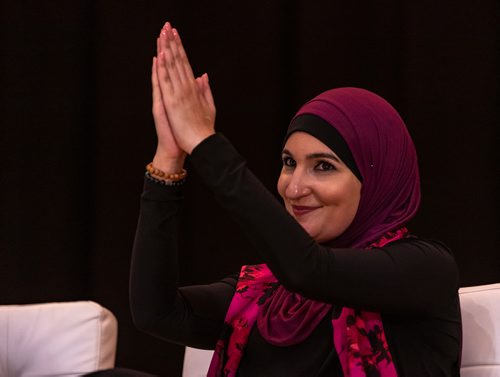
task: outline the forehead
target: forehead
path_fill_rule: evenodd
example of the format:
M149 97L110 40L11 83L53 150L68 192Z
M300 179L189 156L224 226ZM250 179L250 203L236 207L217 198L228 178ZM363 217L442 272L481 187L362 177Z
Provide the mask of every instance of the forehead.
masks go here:
M297 131L290 135L285 144L283 148L293 154L298 153L317 153L315 152L330 153L336 155L334 151L330 149L327 145L315 137L305 132Z

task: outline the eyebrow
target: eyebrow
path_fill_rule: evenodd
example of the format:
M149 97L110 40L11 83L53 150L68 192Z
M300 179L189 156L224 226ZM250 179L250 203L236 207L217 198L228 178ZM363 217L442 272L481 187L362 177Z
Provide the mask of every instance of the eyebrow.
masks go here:
M316 153L307 154L305 158L309 159L326 158L331 159L339 163L341 163L340 159L336 156L332 154L328 153L325 153L320 152ZM282 153L285 154L289 154L287 155L293 156L292 152L291 154L287 149L284 149Z

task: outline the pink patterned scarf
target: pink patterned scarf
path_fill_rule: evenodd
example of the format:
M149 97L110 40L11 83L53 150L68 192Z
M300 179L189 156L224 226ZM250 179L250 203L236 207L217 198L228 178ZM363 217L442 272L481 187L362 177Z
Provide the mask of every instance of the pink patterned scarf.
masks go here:
M234 295L225 319L226 328L230 331L230 337L222 337L217 343L207 377L235 377L240 362L252 328L256 323L264 339L272 344L284 346L298 343L305 339L332 308L330 304L309 300L298 294L290 292L283 288L265 264L243 266ZM333 342L345 376L358 377L372 376L375 369L379 377L398 377L388 346L381 319L380 314L343 307L340 316L332 320L333 334ZM382 247L389 243L408 236L406 227L395 232L391 232L369 247Z

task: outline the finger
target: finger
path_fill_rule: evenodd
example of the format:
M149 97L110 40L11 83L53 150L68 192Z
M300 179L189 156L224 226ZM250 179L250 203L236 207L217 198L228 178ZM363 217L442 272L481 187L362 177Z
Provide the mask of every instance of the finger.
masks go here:
M161 51L157 61L157 75L162 95L168 97L172 95L173 91L173 87L165 59L165 52Z
M153 103L161 102L161 93L157 70L157 58L155 57L153 58L152 71L151 77L152 87L152 95Z
M172 54L172 58L173 64L177 71L179 78L181 82L185 82L189 80L187 73L186 75L185 63L184 59L181 55L177 44L174 37L173 29L167 29L166 32L169 47Z
M165 22L165 23L162 28L162 30L167 30L165 29L171 28L171 25L169 21Z
M194 75L186 53L184 48L179 34L177 30L178 29L173 28L172 33L174 41L173 45L175 45L177 49L180 59L183 65L184 74L187 79L194 79Z
M181 86L181 82L178 71L176 65L168 39L166 32L161 32L160 39L162 40L161 45L167 47L161 51L161 56L163 57L162 61L166 70L171 86L174 91Z
M211 107L215 108L213 97L211 90L207 73L206 72L203 76L202 74L202 80L204 85L203 92L203 96L205 100Z
M166 40L160 36L167 34L166 33L166 28L168 24L168 21L162 28L158 37L158 43L159 51L165 51L166 47L167 48L166 44Z
M159 41L159 45L160 51L166 52L169 48L169 44L168 33L171 33L171 27L169 22L166 22L162 29L161 29L159 37L158 36Z
M157 72L158 68L157 66L158 60L155 56L153 59L151 80L152 82L152 111L155 122L156 125L160 125L166 121L166 113L163 101Z
M203 81L202 77L197 77L195 80L197 85L200 92L203 92L204 88L204 84L205 85Z

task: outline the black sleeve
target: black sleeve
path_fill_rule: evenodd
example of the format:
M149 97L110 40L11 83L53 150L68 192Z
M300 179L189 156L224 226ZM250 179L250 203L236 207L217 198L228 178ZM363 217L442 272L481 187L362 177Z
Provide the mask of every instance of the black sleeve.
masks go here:
M175 343L200 348L213 348L221 332L223 321L235 287L236 277L230 277L212 284L177 288L178 281L177 232L182 199L182 188L162 185L145 179L144 189L141 199L140 215L134 243L130 279L130 298L132 317L137 327L153 335Z
M345 306L390 313L423 313L430 314L446 301L455 296L458 285L457 268L448 250L442 244L415 239L407 239L392 243L383 248L369 250L359 249L333 249L317 244L288 213L285 209L249 170L244 160L222 135L216 134L206 139L193 150L190 160L198 173L213 192L220 205L227 209L241 225L246 234L280 282L288 289L299 293L306 297Z

